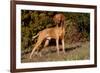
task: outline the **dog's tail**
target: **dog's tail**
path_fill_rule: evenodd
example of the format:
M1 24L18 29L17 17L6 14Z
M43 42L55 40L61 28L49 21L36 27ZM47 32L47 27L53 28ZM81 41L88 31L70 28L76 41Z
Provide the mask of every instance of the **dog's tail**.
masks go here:
M33 40L37 37L39 36L39 32L38 34L32 37L32 41Z

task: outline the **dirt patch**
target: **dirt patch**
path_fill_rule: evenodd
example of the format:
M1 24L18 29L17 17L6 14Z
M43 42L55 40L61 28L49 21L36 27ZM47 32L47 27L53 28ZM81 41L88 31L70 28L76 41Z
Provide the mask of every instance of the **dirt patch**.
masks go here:
M79 43L67 44L65 42L65 52L66 50L65 55L62 51L61 46L60 44L60 55L58 55L56 51L56 47L54 46L49 46L45 48L41 48L43 49L38 53L33 55L31 61L29 58L30 53L28 53L21 55L21 61L22 63L33 62L39 62L54 61L66 61L71 60L69 61L74 60L85 60L90 58L90 43L88 42L77 42Z

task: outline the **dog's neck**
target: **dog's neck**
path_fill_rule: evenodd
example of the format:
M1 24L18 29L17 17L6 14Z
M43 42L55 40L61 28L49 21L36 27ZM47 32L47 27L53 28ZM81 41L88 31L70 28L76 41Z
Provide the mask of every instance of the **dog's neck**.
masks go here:
M64 24L59 24L61 25L57 24L56 26L57 28L61 28L64 29L65 28Z

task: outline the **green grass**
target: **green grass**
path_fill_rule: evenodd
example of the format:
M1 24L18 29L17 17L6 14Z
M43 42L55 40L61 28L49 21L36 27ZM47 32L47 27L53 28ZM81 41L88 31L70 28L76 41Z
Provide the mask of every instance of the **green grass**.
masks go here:
M60 51L60 55L58 56L56 51L56 47L54 46L49 46L45 48L44 47L41 51L42 55L41 57L38 53L38 55L34 55L30 61L29 58L30 53L23 54L21 60L22 64L24 62L39 62L54 61L64 61L79 60L86 60L90 58L90 46L89 42L77 42L79 43L69 44L65 43L65 48L66 52L64 55L62 51Z

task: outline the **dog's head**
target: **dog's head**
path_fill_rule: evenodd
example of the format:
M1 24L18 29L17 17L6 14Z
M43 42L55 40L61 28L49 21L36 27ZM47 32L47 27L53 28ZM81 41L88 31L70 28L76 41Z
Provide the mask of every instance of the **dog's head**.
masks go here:
M53 19L55 24L59 26L63 26L64 25L65 17L63 14L56 14Z

